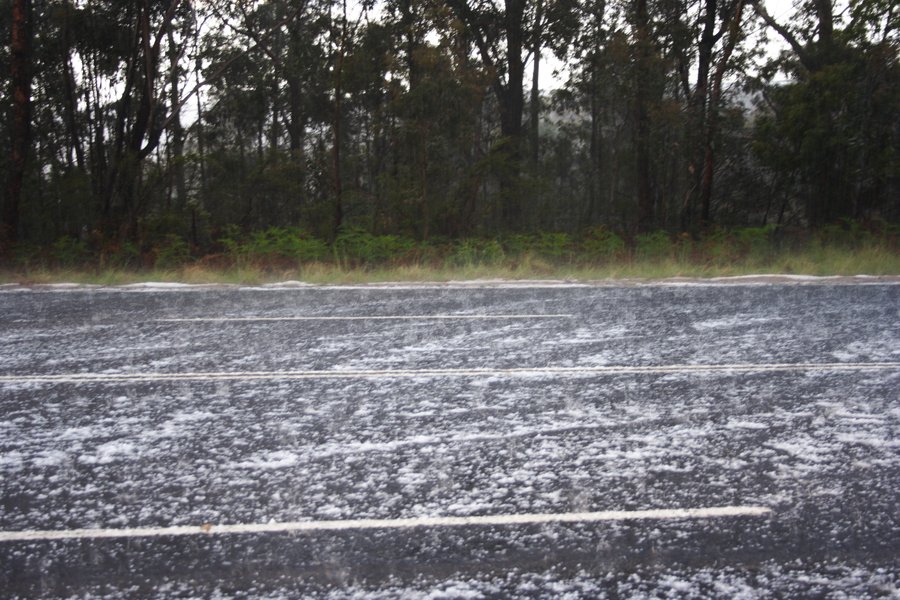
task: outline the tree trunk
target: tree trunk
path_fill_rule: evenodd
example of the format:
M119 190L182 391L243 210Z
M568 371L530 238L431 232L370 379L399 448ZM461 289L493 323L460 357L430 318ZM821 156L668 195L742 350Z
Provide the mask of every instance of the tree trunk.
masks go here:
M343 223L343 203L341 157L341 133L343 83L342 79L345 54L345 49L347 30L347 4L344 0L340 43L335 71L334 88L333 137L332 157L333 165L333 173L334 201L331 232L331 241L335 240Z
M531 145L531 158L532 168L536 170L539 164L539 128L540 106L539 74L540 66L542 34L542 0L536 0L535 17L532 53L533 67L530 103Z
M636 54L635 69L636 86L635 95L635 171L637 182L637 230L648 231L653 229L655 225L654 205L652 195L650 153L650 121L649 110L651 87L651 75L652 41L650 37L650 27L647 0L634 0L634 17Z
M290 151L293 156L297 157L302 155L305 124L304 113L302 106L302 90L301 83L298 77L292 75L287 78L289 97L289 123L288 130Z
M10 172L7 184L7 197L3 217L3 231L10 242L15 242L18 238L21 199L31 138L30 116L31 106L31 81L30 77L31 55L31 0L14 0L12 7L12 33L10 62L13 106L12 111Z
M724 46L721 51L712 74L712 81L711 88L708 93L704 127L704 147L702 177L700 185L701 220L701 227L706 228L712 224L711 204L715 164L715 141L718 134L718 127L723 81L729 62L738 41L740 34L745 2L741 0L736 5L734 13L723 32L727 35Z
M686 134L686 144L689 149L687 170L690 184L684 198L681 210L680 221L682 230L686 231L695 229L696 197L698 193L701 197L700 204L704 205L703 190L707 189L707 161L712 156L708 141L708 120L711 107L709 97L709 78L714 47L716 42L715 31L718 9L717 0L704 0L703 27L697 49L697 79L696 84L688 99L688 130ZM704 206L701 210L701 221L705 221L708 216L708 208Z
M525 0L507 0L505 17L507 38L507 83L501 86L500 102L501 132L506 150L506 167L500 178L501 214L505 227L513 231L519 230L522 225L522 198L518 184L521 172L522 155L524 100L524 76L525 66L523 60L524 38L524 16Z
M66 1L64 5L63 34L66 57L64 61L63 70L65 101L64 107L66 126L68 130L70 141L70 146L74 151L76 158L76 164L79 170L84 172L86 167L84 151L78 126L77 117L76 85L72 63L72 34L69 19L72 8L70 2Z
M588 204L586 214L585 225L590 227L595 225L598 219L598 209L601 184L602 150L602 126L598 82L599 57L595 55L591 59L590 70L590 102L591 132L589 153L590 159L588 178Z
M180 94L179 80L180 81L179 53L175 44L174 33L170 27L168 34L170 68L169 73L170 96L173 111L170 128L172 152L174 161L172 166L177 202L182 206L187 200L187 188L184 158L185 134L181 123L179 106Z

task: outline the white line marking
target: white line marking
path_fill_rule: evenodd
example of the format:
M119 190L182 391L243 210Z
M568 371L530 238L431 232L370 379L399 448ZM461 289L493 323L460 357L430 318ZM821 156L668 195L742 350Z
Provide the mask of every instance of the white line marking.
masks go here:
M391 315L369 316L340 316L336 315L320 316L300 316L278 317L274 316L228 317L169 318L157 319L156 322L170 322L174 323L191 322L249 322L304 321L361 321L384 320L489 320L512 319L560 319L573 318L573 314L437 314L435 315Z
M122 538L222 534L328 531L358 529L399 529L419 527L445 527L535 524L566 522L589 522L641 520L701 519L742 516L755 517L766 516L772 512L770 508L759 506L726 506L694 509L669 509L546 514L530 514L454 517L434 517L395 519L366 519L247 524L160 527L109 529L96 529L9 531L0 532L0 542L95 538Z
M879 371L900 369L900 362L878 363L798 363L776 364L700 364L645 366L557 367L494 369L487 368L449 369L351 370L314 370L148 373L92 373L0 375L0 383L84 383L117 382L269 380L383 378L452 377L508 376L513 377L544 376L597 376L631 374L730 373L817 371Z

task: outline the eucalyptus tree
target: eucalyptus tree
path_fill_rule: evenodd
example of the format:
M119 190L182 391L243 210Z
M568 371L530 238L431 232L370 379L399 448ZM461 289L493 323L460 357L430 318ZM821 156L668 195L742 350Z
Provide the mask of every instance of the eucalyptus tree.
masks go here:
M688 187L683 196L680 223L683 230L695 228L698 215L700 227L708 227L712 220L711 211L716 160L715 150L720 114L723 107L723 86L726 76L735 74L734 56L739 43L745 38L746 0L698 0L694 2L680 2L676 0L670 7L678 17L669 34L674 35L672 47L677 57L677 70L682 93L686 101L687 128L686 133Z
M547 40L557 40L557 50L573 37L575 3L570 1L529 0L449 0L447 2L486 69L492 75L491 86L499 113L501 139L497 147L501 203L501 214L504 224L511 230L521 229L524 225L522 200L525 190L520 181L526 147L524 118L525 100L525 68L529 58L534 61L531 125L532 131L532 164L537 152L537 114L539 102L535 95L541 49Z
M25 176L31 136L30 118L31 108L31 87L32 51L31 47L32 27L31 0L13 0L11 8L11 38L9 58L10 76L10 95L12 99L10 135L11 148L6 190L6 201L4 206L2 223L4 231L0 232L0 238L5 237L14 242L18 234L19 224L19 213L23 183Z
M900 112L900 45L896 4L879 0L856 0L840 12L831 0L817 0L800 3L798 16L789 24L777 21L757 0L752 5L762 21L787 43L790 50L771 62L762 74L766 114L758 120L756 139L757 154L774 173L793 172L799 183L795 191L803 200L802 211L806 222L815 227L842 218L897 217L900 212L896 199L898 192L900 133L897 116ZM787 82L774 82L779 73L788 77Z

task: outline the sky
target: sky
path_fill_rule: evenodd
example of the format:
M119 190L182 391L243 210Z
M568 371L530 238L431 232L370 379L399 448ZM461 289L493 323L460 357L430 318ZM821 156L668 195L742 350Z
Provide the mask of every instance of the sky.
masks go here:
M565 64L552 55L550 51L545 50L541 55L541 61L539 83L541 90L545 91L560 88L565 82L566 77ZM763 0L763 4L771 16L778 22L782 24L789 24L795 10L795 0ZM773 57L789 46L775 33L769 31L769 40L768 55ZM839 6L846 4L846 0L839 0L835 3ZM529 63L526 73L531 73L531 64ZM559 75L553 72L559 70Z

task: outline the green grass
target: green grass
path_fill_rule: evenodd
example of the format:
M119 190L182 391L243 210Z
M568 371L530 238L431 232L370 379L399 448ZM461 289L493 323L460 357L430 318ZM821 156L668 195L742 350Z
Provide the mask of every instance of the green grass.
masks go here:
M665 256L637 256L633 253L602 260L594 260L577 254L567 259L550 259L528 252L516 257L498 257L461 263L452 257L426 260L416 259L369 266L347 266L342 263L324 262L278 261L274 264L243 262L237 265L203 266L201 261L167 269L133 269L86 267L22 266L0 269L0 283L41 284L62 282L101 285L119 285L142 282L178 282L196 284L260 284L294 280L315 284L375 283L386 282L438 282L489 279L519 280L542 279L589 281L616 279L650 280L677 277L703 278L766 274L798 274L820 276L846 276L862 274L882 276L900 275L900 253L885 244L874 243L855 248L832 247L815 244L796 250L754 253L737 256L733 253L701 252L669 253Z
M318 284L443 281L483 279L556 279L584 281L622 279L702 278L758 274L849 275L900 275L900 228L883 222L862 223L846 221L811 231L761 227L710 231L700 238L657 231L626 238L601 226L575 235L563 233L518 234L497 238L443 239L420 242L399 236L371 234L361 229L345 229L330 246L297 228L277 228L245 233L233 228L208 249L193 248L183 239L173 234L143 245L80 241L65 237L48 246L18 245L6 257L7 267L0 266L0 281L30 284L66 282L105 285L117 285L149 281L207 284L257 284L293 280Z

